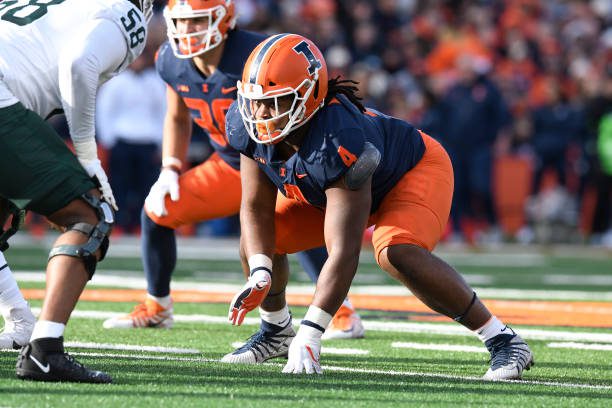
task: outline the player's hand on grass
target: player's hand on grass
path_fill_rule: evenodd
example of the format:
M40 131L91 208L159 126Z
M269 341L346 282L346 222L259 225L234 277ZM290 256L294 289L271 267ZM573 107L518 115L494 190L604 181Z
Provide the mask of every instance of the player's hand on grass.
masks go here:
M164 167L161 171L158 179L152 187L145 200L145 207L155 215L159 217L167 215L167 210L165 206L165 196L169 194L172 201L179 201L179 181L178 183L179 174L175 171Z
M249 278L247 282L239 292L234 297L230 305L228 319L235 325L241 325L246 314L261 304L269 292L271 284L271 274L266 270L261 269L254 272Z
M321 345L321 337L323 333L318 329L306 325L302 322L295 338L293 339L288 352L288 361L282 372L285 373L299 374L303 373L310 374L322 374L323 372L319 362Z

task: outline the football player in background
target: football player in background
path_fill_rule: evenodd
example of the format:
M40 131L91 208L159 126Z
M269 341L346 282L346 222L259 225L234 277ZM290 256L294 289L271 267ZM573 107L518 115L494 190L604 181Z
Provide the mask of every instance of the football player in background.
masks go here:
M289 349L285 373L322 373L319 361L321 336L348 290L357 268L363 230L367 225L375 225L372 239L378 264L433 310L451 318L473 331L485 344L491 355L491 365L483 378L491 380L519 378L533 363L532 353L521 337L491 314L472 289L452 267L431 253L440 238L448 219L453 191L453 171L448 155L437 141L405 122L364 107L356 96L352 82L333 79L329 81L325 61L320 51L310 40L296 34L280 34L267 39L254 50L246 63L241 81L238 85L238 100L227 113L227 130L230 144L242 153L241 166L243 196L241 210L242 252L244 259L257 259L259 264L250 264L250 268L265 268L275 254L292 253L325 243L330 254L320 275L313 300ZM305 205L278 215L277 189L286 196ZM270 284L277 292L276 275L260 278L260 291ZM242 315L255 305L250 304L237 312ZM236 312L230 309L230 317L236 324ZM275 231L271 233L269 225L275 225Z
M148 286L146 299L130 313L104 322L106 328L169 327L173 326L173 308L170 293L170 280L176 264L175 229L183 225L237 214L240 206L241 192L239 168L240 154L229 145L225 133L225 113L236 97L236 84L248 55L266 36L235 28L236 16L233 2L229 0L195 0L179 1L171 0L164 11L170 40L159 48L156 64L158 73L167 84L167 111L164 125L162 167L159 177L146 198L141 220L143 264ZM265 311L266 305L280 295L272 291L260 310L262 321L258 336L252 337L245 345L224 358L225 362L246 363L259 363L271 358L286 355L288 345L295 334L286 304L283 303L283 313L269 313ZM192 131L192 120L206 131L215 151L206 161L184 173L182 171ZM347 327L337 333L341 338L363 337L363 325L350 305L345 305L344 315L339 316ZM326 258L326 250L316 249L307 254L297 254L306 260L305 269L316 278ZM277 264L287 264L284 254Z
M106 253L116 205L108 180L98 158L94 132L95 99L98 86L126 68L143 50L147 33L147 22L152 12L152 0L41 0L25 2L5 1L0 4L0 175L0 195L10 201L13 214L22 209L43 215L61 231L49 255L46 272L46 293L40 314L28 343L22 348L17 360L16 373L19 378L32 380L110 383L112 378L106 373L88 369L64 351L63 336L65 326L85 285ZM62 110L66 115L76 157L44 119Z

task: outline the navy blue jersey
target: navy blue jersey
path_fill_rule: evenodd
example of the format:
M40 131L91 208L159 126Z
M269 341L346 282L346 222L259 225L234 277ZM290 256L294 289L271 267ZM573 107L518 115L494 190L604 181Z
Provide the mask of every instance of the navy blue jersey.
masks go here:
M232 105L227 115L227 132L229 142L236 150L257 161L260 167L285 196L307 202L316 206L325 207L326 201L325 190L342 177L363 151L366 140L371 143L380 151L382 157L380 163L372 178L372 205L371 212L375 212L386 194L390 191L406 172L413 168L421 159L426 148L418 130L406 122L370 109L365 113L361 112L344 96L340 96L316 114L311 120L310 127L298 151L286 161L278 160L274 145L259 144L251 140L245 128L236 104Z
M236 89L236 83L241 78L243 67L251 52L267 36L237 29L230 31L226 40L221 60L215 72L209 77L204 76L197 68L191 59L182 59L176 58L169 43L164 43L160 48L156 63L157 70L162 79L180 95L190 111L195 123L201 127L208 133L212 147L217 151L221 158L234 168L239 169L239 154L228 143L225 134L225 116L228 109L237 96Z

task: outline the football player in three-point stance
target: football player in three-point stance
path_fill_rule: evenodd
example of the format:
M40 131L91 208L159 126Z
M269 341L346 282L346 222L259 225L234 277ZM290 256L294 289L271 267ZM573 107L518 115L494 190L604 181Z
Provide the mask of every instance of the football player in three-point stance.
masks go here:
M532 353L521 337L491 314L475 293L452 267L431 253L440 238L448 219L453 191L453 171L448 155L438 142L406 122L364 107L354 93L356 89L351 81L329 80L325 61L319 49L309 40L296 34L278 34L264 41L250 55L238 85L238 100L227 113L227 131L230 144L241 152L242 202L241 210L242 254L252 268L268 267L275 254L292 253L326 243L329 254L318 281L314 298L289 349L285 373L322 373L319 360L321 336L346 295L357 268L363 230L369 225L375 225L373 240L376 259L381 268L408 287L418 298L435 311L452 318L477 334L491 353L491 365L483 378L492 380L519 378L533 363ZM278 214L277 190L304 206ZM285 289L278 287L274 273L269 284L277 290ZM255 306L250 304L237 312L242 315Z
M162 168L158 179L147 196L142 214L142 232L143 264L148 283L146 300L130 313L104 322L105 328L171 327L173 323L173 308L170 293L170 281L176 262L175 229L182 225L237 214L240 206L241 192L239 168L239 153L229 146L225 133L225 113L236 97L236 84L248 55L266 36L235 28L236 17L233 2L229 0L171 0L163 12L167 23L169 41L160 47L156 63L157 70L167 85L167 110L164 127ZM242 348L226 356L223 361L242 363L258 363L274 357L285 355L294 332L288 310L284 302L282 312L266 313L267 303L285 299L272 290L261 309L262 324L259 337L253 338ZM191 137L192 121L206 130L215 151L206 161L190 170L182 173L183 164ZM361 320L349 309L350 322L355 322L341 335L358 337L364 335ZM327 255L316 249L314 253L300 255L308 259L316 276ZM278 264L280 269L286 269L286 260L283 255ZM265 354L255 352L260 347L265 348Z
M88 369L64 351L63 334L65 326L87 281L93 276L97 264L105 255L116 206L109 183L98 159L94 131L95 98L99 85L126 68L142 51L146 40L148 19L152 12L152 0L35 0L31 1L5 1L0 4L0 175L0 196L9 201L14 214L23 209L42 214L62 231L50 253L46 271L47 283L43 306L28 343L22 349L17 360L16 373L19 378L44 381L67 381L101 383L112 382L107 373ZM76 157L44 119L61 110L66 114ZM2 234L0 246L4 248L9 234Z

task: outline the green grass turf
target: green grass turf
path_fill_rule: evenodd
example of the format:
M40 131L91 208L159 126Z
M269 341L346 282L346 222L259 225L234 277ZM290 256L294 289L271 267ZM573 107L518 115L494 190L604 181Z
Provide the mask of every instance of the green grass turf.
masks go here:
M489 406L504 404L515 406L608 406L611 391L531 384L494 384L462 378L434 378L426 374L444 374L461 377L480 377L487 368L487 354L400 349L390 348L392 341L399 341L479 346L479 341L471 337L369 331L364 340L324 342L324 346L368 349L371 354L356 356L322 355L323 365L376 371L372 372L341 372L326 370L323 376L296 376L280 374L283 360L275 360L270 364L254 366L236 366L214 362L232 349L231 343L245 339L256 330L256 326L233 327L228 324L177 323L172 330L106 330L101 328L102 319L73 318L66 332L67 341L74 341L191 348L201 351L196 355L172 355L161 353L108 350L74 349L70 351L109 354L120 354L126 357L103 357L77 356L81 362L112 373L115 381L113 385L53 384L26 382L14 379L15 352L0 352L0 405L20 407L48 406L79 407L87 405L139 407L152 406L184 407L195 406L277 407L292 406L332 406L336 407L425 405L432 406L466 405ZM612 386L612 359L609 351L584 351L547 348L545 341L529 341L537 360L536 366L525 375L525 380ZM177 304L177 313L186 314L196 313L223 316L227 310L224 304L187 304ZM131 305L94 302L81 302L80 310L126 310ZM189 357L198 361L144 360L137 356ZM390 375L384 370L422 374L404 375ZM302 315L304 308L295 308L296 315Z
M359 372L326 370L323 376L294 376L281 374L283 359L256 366L236 366L214 362L232 349L233 342L246 340L257 328L253 325L236 327L226 324L178 322L172 330L104 330L102 320L74 317L66 329L66 341L72 341L190 348L199 350L199 354L172 355L165 353L70 348L71 353L100 353L106 356L76 356L83 363L109 372L116 381L111 385L68 384L23 382L14 378L15 352L0 351L0 406L17 407L182 407L263 407L270 408L292 406L340 407L467 406L584 407L609 407L612 400L612 352L549 348L546 341L528 341L536 357L536 366L523 377L532 383L489 383L471 379L480 377L487 369L488 354L391 348L393 341L479 346L480 342L474 337L374 331L368 331L364 340L324 342L325 347L362 348L370 351L369 355L347 356L327 354L322 355L322 365L371 371ZM456 265L463 273L489 276L493 283L478 286L521 289L611 291L611 286L578 285L563 286L546 283L543 278L549 274L610 276L609 259L597 259L545 256L542 265L526 267ZM179 260L175 280L241 282L238 261ZM42 270L46 257L46 248L13 248L6 254L13 270ZM122 269L121 275L142 276L140 262L136 255L132 258L109 258L100 265L100 273ZM174 313L226 316L227 304L176 303ZM368 261L361 264L355 284L394 283ZM130 312L134 303L79 302L77 310ZM407 319L403 312L360 311L365 321ZM563 384L587 384L609 387L605 389L581 388L537 384L532 382L553 382ZM542 329L611 334L612 330L546 327ZM308 282L304 273L298 272L292 275L292 282ZM19 285L24 288L44 288L44 283L25 282ZM295 317L301 317L306 309L293 307ZM33 307L40 307L42 301L31 301ZM142 359L166 356L167 360ZM385 370L404 374L391 375ZM186 357L191 361L175 361Z

